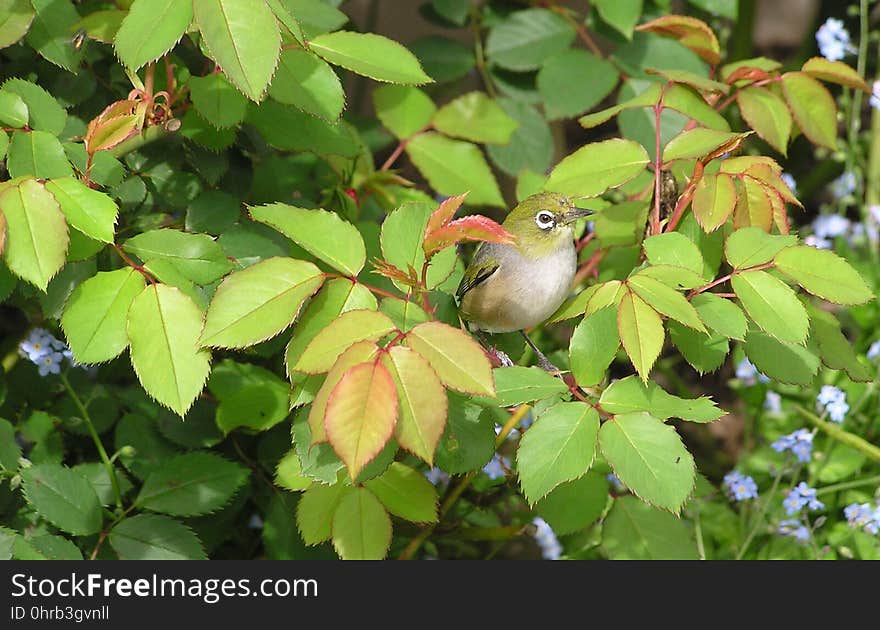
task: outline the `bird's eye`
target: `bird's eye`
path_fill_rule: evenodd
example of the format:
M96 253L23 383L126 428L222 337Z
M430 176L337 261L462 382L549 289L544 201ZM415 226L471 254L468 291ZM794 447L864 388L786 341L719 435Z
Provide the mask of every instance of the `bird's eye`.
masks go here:
M543 211L537 214L535 218L536 223L540 229L545 230L551 229L555 224L555 220L553 214L549 212Z

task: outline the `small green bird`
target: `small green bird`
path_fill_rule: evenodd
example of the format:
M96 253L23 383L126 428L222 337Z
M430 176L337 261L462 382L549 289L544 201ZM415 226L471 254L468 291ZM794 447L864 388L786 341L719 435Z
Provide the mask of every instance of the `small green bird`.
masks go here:
M543 368L557 371L525 334L524 329L540 324L556 311L568 295L578 265L572 225L576 220L590 215L593 211L576 208L565 196L547 192L536 194L524 200L510 212L502 225L517 239L513 245L484 242L477 249L456 292L461 316L481 338L480 332L497 333L520 331L538 356Z

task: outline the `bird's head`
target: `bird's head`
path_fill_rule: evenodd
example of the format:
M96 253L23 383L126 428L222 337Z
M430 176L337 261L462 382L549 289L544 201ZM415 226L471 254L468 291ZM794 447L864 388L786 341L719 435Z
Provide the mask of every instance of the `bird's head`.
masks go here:
M572 224L579 219L591 215L592 211L578 208L566 197L557 193L543 192L531 196L519 203L509 214L502 225L517 238L517 247L521 253L530 257L538 257L551 254L557 249L571 242L573 238Z

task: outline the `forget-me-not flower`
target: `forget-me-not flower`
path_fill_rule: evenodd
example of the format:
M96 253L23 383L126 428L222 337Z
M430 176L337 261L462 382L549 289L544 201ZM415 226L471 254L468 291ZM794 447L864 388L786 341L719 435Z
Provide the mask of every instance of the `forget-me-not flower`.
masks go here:
M867 352L866 356L869 360L873 360L880 357L880 340L879 340L872 343Z
M804 463L810 462L813 445L814 434L806 429L800 429L790 434L782 437L773 442L770 447L779 452L791 451L796 457L799 462Z
M782 410L781 403L782 399L780 394L771 390L772 391L767 391L763 405L764 409L772 413L780 414Z
M433 467L432 469L424 472L424 474L428 481L435 486L447 486L450 480L450 475L437 467Z
M823 385L817 398L817 406L820 410L824 409L828 414L829 419L837 423L843 423L846 414L850 408L846 401L846 394L838 388L830 385Z
M815 489L809 487L805 482L801 482L791 490L783 501L787 514L792 515L797 513L805 507L810 511L819 510L824 509L824 504L818 500Z
M563 549L551 527L545 520L539 517L534 517L533 522L537 529L534 536L537 543L540 548L544 559L555 560L559 559L562 553Z
M728 495L734 500L738 502L750 499L755 499L759 496L757 486L754 480L751 476L744 475L738 471L732 470L725 475L723 482Z
M65 358L74 366L78 365L75 361L71 352L65 343L56 338L44 329L36 328L19 345L19 354L27 358L38 367L39 374L44 377L50 374L59 374L61 370L61 364Z
M872 505L869 503L858 504L854 503L847 506L844 510L844 514L850 527L857 529L862 529L867 532L876 535L880 530L880 507Z
M793 194L797 196L797 186L795 178L789 173L783 172L780 177Z
M491 479L495 480L506 476L506 469L509 469L510 465L509 459L496 453L490 461L483 467L482 472L488 476Z
M746 385L753 385L757 382L765 383L769 382L769 378L758 371L757 367L746 358L745 358L736 366L736 377Z
M828 18L825 22L818 30L816 34L816 38L819 49L822 56L831 61L838 61L843 59L847 55L857 52L851 42L850 36L842 20L832 18Z
M780 535L793 537L800 542L805 542L809 540L810 536L810 532L806 525L795 519L781 521L777 530Z

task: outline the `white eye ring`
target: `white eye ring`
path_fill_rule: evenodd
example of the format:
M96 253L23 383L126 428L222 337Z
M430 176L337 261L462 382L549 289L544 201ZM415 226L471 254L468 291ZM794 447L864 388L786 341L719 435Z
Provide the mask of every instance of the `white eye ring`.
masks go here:
M549 212L545 211L541 211L536 215L535 220L538 227L543 230L547 230L555 226L555 219L553 215Z

